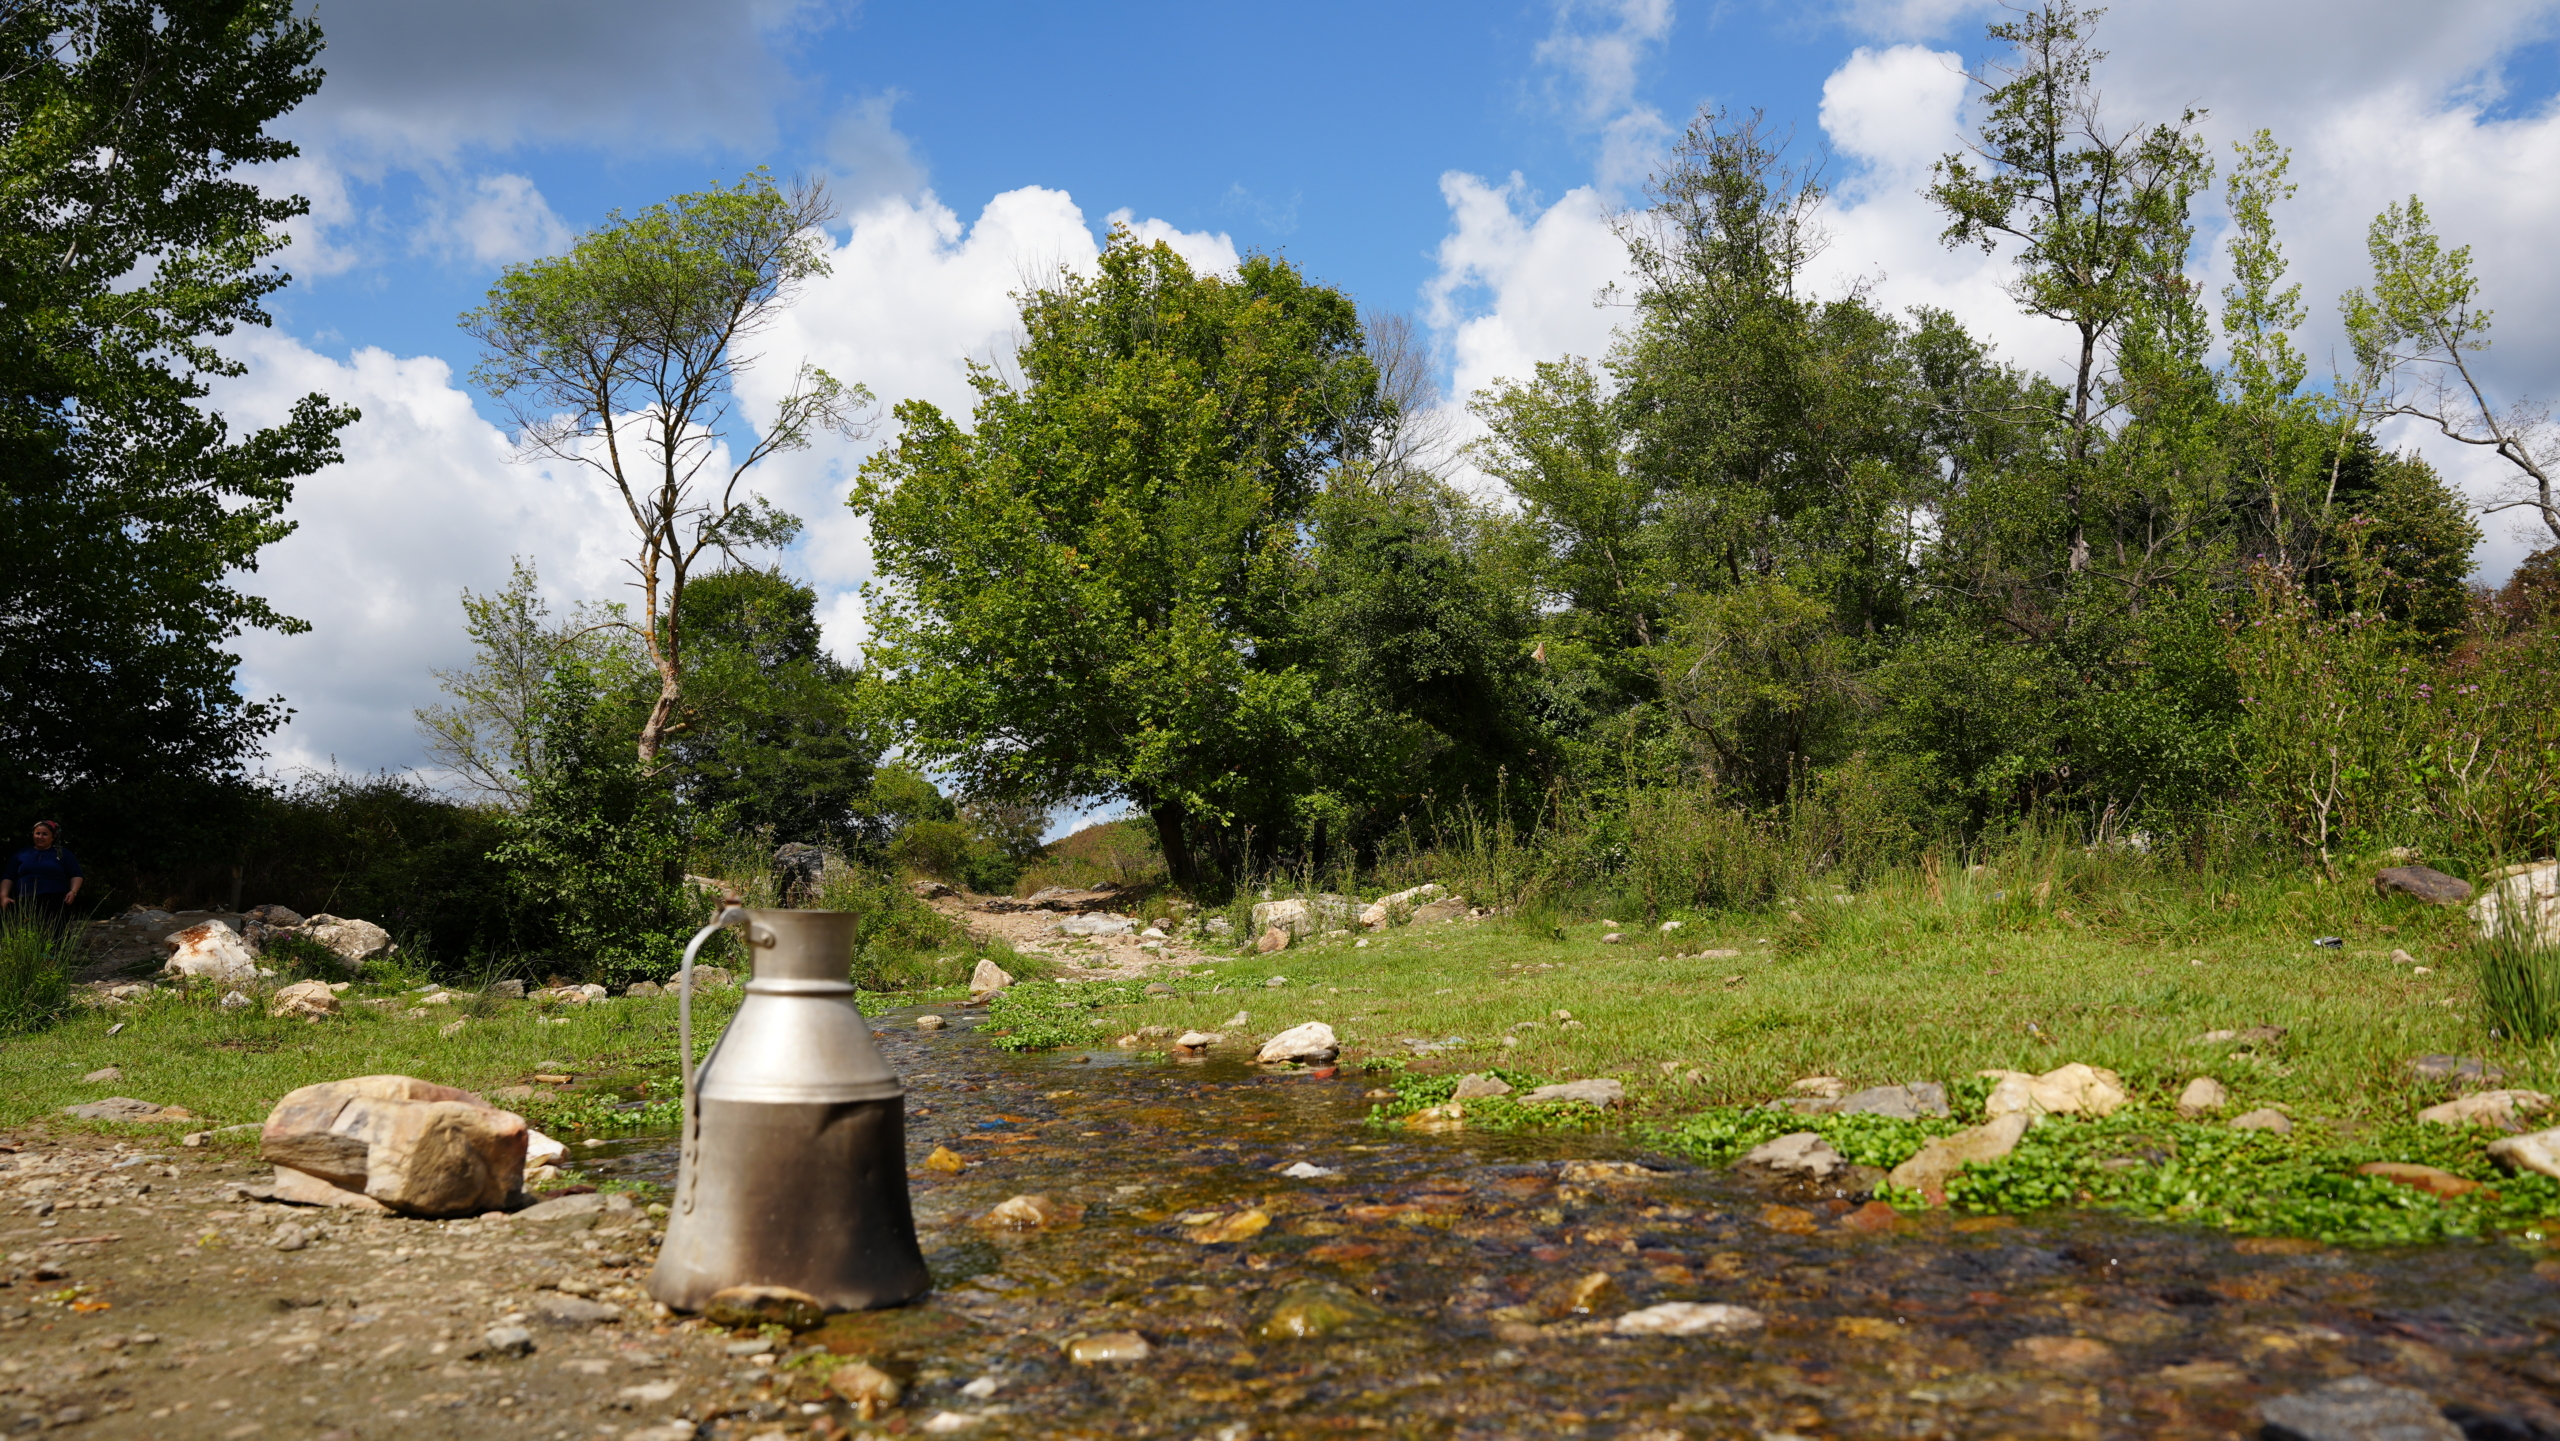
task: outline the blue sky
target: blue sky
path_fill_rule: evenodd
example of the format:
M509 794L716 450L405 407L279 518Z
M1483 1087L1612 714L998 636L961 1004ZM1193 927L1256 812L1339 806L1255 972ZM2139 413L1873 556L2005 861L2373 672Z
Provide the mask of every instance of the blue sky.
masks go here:
M2017 315L2001 290L2005 258L1944 251L1918 192L1931 159L1960 142L1965 82L1993 7L1966 0L1858 0L1794 5L1615 0L1558 3L1039 6L759 0L367 0L324 7L330 82L287 126L306 154L267 179L313 197L272 333L237 342L252 372L221 396L235 420L257 422L312 388L365 409L342 468L306 481L294 512L303 524L251 581L315 630L244 641L244 685L297 706L274 763L399 768L422 758L409 712L437 698L431 670L467 661L456 593L503 584L510 554L536 558L558 602L621 595L620 534L603 492L577 475L513 463L454 323L504 264L555 251L601 218L758 167L829 176L848 212L833 234L836 267L768 338L769 375L805 356L892 399L963 403L960 359L1004 354L1013 289L1061 264L1084 264L1115 213L1209 265L1272 249L1371 305L1419 318L1454 397L1556 355L1604 349L1615 315L1592 300L1622 269L1608 215L1633 200L1664 144L1702 103L1763 110L1832 162L1822 285L1865 284L1888 304L1945 304L2022 364L2059 365L2064 335ZM2545 252L2560 221L2559 0L2449 0L2416 17L2401 4L2136 0L2103 21L2107 106L2130 123L2202 104L2218 147L2265 124L2294 149L2302 195L2278 216L2314 318L2302 338L2319 371L2335 342L2334 296L2360 280L2362 226L2384 202L2422 192L2449 238L2471 242L2501 326L2491 372L2509 395L2560 393L2560 280ZM858 646L867 550L840 501L859 443L784 459L757 483L813 522L786 564L818 587L831 645ZM2529 547L2493 518L2480 562L2496 576ZM2494 468L2437 444L2447 472L2485 494Z

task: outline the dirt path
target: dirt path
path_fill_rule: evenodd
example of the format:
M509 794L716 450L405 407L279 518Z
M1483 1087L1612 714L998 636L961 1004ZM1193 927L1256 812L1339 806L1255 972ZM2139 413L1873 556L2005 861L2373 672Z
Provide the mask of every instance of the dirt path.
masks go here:
M0 1184L8 1209L0 1236L0 1429L72 1428L96 1437L484 1437L493 1418L522 1436L692 1436L696 1427L672 1413L748 1412L758 1404L725 1334L662 1317L639 1288L655 1248L655 1222L628 1208L548 1221L489 1219L432 1222L267 1204L256 1200L270 1168L165 1143L37 1132L0 1141ZM512 1325L530 1332L531 1355L493 1351L486 1333Z
M1061 980L1121 979L1233 958L1227 953L1202 949L1197 936L1180 927L1167 927L1161 940L1142 934L1157 922L1173 919L1159 907L1153 915L1137 915L1133 902L1111 889L1079 891L1049 890L1027 900L960 893L931 899L928 903L967 928L980 941L1002 940L1018 953L1039 956L1057 965ZM1125 934L1087 938L1064 935L1055 928L1079 915L1124 917L1137 923Z

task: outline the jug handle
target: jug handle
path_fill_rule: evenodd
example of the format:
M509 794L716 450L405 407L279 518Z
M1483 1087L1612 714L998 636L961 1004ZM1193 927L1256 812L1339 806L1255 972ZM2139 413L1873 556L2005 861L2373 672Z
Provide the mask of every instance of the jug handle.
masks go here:
M693 1101L696 1068L690 1041L693 991L692 977L695 960L701 947L719 930L747 921L742 898L733 893L722 897L721 908L712 921L695 935L683 953L679 976L679 1011L680 1055L684 1108L689 1123L694 1108Z

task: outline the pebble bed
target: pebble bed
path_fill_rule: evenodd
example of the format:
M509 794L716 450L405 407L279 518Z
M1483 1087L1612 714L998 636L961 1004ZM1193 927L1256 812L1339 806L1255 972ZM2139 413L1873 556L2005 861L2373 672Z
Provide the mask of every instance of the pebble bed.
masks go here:
M919 1306L835 1319L804 1335L739 1334L658 1314L639 1289L657 1235L645 1213L602 1209L557 1221L359 1218L244 1200L254 1169L134 1138L19 1134L0 1158L0 1430L147 1437L747 1437L921 1432L982 1437L1748 1437L2228 1437L2257 1434L2262 1408L2354 1376L2415 1393L2468 1436L2560 1436L2560 1263L2499 1242L2365 1252L2281 1239L2241 1240L2081 1212L2032 1217L1901 1217L1852 1196L1752 1184L1600 1137L1377 1131L1358 1076L1085 1052L1007 1055L971 1037L968 1019L929 1033L895 1012L878 1022L883 1052L908 1078L915 1209L939 1289ZM671 1142L643 1136L582 1153L590 1176L642 1189L670 1178Z

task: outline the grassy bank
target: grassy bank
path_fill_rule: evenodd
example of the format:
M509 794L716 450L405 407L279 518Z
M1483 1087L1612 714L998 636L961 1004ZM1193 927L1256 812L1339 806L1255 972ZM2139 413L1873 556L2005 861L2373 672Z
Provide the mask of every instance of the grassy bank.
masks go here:
M1671 931L1617 917L1518 914L1312 942L1197 968L1154 999L1129 984L1027 988L996 1017L1032 1044L1100 1043L1149 1025L1260 1037L1311 1019L1334 1026L1345 1056L1398 1093L1379 1109L1382 1124L1442 1099L1457 1074L1495 1069L1545 1080L1617 1077L1632 1099L1618 1114L1479 1106L1473 1125L1614 1124L1669 1152L1716 1164L1786 1130L1822 1129L1851 1160L1888 1167L1932 1137L1981 1120L1982 1069L2042 1072L2075 1060L2120 1073L2134 1101L2104 1123L2049 1118L2008 1161L1970 1173L1950 1190L1954 1205L1989 1212L2094 1203L2239 1230L2375 1243L2495 1233L2535 1234L2560 1211L2560 1184L2495 1172L2482 1151L2495 1132L2417 1124L2414 1113L2453 1094L2409 1069L2416 1056L2452 1053L2503 1069L2507 1086L2560 1092L2560 1054L2495 1034L2482 1012L2477 958L2464 913L2374 893L2367 870L2335 885L2279 875L2196 875L2141 856L2071 849L1995 870L1900 873L1859 894L1814 892L1766 915L1674 916ZM1757 1107L1817 1074L1857 1087L1922 1081L1948 1083L1958 1114L1920 1124L1851 1116L1812 1122ZM2229 1088L2224 1117L2274 1106L2295 1124L2286 1136L2177 1117L2175 1098L2200 1075ZM2369 1160L2430 1164L2493 1187L2447 1201L2354 1171ZM2277 1039L2207 1039L2256 1027L2282 1032Z

